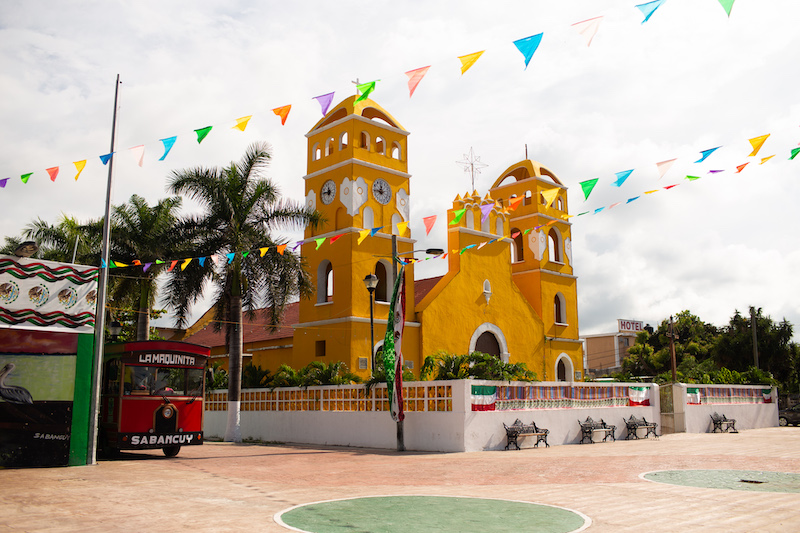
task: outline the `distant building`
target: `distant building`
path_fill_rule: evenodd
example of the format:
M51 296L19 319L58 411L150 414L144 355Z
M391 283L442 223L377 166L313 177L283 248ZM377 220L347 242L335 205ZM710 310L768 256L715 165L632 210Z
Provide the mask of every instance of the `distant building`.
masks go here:
M618 332L580 336L584 346L584 368L587 376L604 376L621 371L622 362L628 354L628 349L635 344L636 337L639 332L647 330L650 326L641 321L618 319Z

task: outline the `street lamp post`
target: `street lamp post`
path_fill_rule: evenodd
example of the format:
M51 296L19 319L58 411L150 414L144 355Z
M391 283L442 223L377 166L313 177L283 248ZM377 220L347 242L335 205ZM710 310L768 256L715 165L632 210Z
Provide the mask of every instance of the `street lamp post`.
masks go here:
M369 273L363 280L370 296L370 352L371 350L370 358L371 369L374 374L376 364L374 354L374 295L378 282L378 277L371 273Z

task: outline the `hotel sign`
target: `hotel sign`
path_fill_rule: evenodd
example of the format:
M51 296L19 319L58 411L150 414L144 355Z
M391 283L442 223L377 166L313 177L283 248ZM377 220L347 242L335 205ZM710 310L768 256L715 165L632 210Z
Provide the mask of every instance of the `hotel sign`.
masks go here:
M644 331L644 322L642 321L627 320L623 319L618 319L618 328L619 332L624 333L636 333Z

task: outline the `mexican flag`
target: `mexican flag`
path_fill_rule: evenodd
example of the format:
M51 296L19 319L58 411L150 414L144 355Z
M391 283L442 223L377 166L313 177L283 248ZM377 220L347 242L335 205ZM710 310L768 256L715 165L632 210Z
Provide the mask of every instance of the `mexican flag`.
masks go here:
M405 308L406 306L404 284L404 264L400 269L394 287L392 299L388 313L387 328L383 347L384 367L386 374L387 389L391 391L390 397L390 413L394 421L404 421L402 381L403 363L401 348L404 325Z
M762 389L762 394L764 403L772 403L772 397L771 395L772 389Z
M472 411L493 411L496 409L497 391L497 386L475 385L471 385L471 397Z
M644 387L630 386L629 389L629 405L634 406L650 406L650 387Z
M701 402L701 394L699 388L687 388L687 404L692 404L699 405Z

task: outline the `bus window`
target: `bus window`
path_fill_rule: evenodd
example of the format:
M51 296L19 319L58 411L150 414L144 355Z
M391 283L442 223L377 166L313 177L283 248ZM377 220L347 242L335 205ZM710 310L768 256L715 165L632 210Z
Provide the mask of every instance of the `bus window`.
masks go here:
M139 366L127 366L125 380L125 394L159 396L198 396L202 393L203 375L203 369L172 368Z

